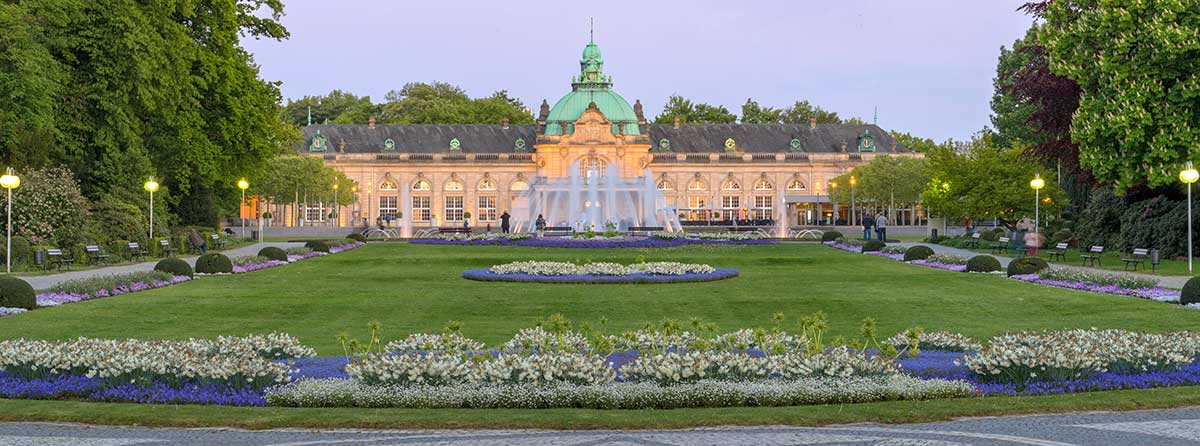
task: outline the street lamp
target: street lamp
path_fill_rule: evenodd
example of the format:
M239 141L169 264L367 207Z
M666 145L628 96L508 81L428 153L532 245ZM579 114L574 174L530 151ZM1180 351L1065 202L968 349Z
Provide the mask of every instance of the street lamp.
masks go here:
M242 238L245 238L245 219L243 215L243 211L245 207L245 192L249 185L248 181L244 178L241 178L237 183L238 188L241 190L241 201L239 209L239 218L241 221L241 234Z
M1040 190L1045 186L1044 180L1040 178L1040 174L1036 174L1034 179L1030 181L1030 187L1035 190L1035 222L1034 233L1037 235L1038 231L1040 212Z
M831 226L836 225L837 217L838 212L837 203L832 201L832 194L838 186L837 182L830 182L830 186L828 192L830 198L831 206L831 213L830 224Z
M337 192L339 188L339 184L337 183L332 184L333 196L333 210L335 225L335 227L340 227L340 211L339 213L340 207Z
M1187 185L1188 195L1187 201L1188 203L1187 209L1188 217L1188 266L1189 274L1191 274L1193 269L1192 266L1193 247L1192 234L1192 210L1191 187L1200 177L1200 173L1193 166L1191 161L1187 161L1185 168L1179 175L1179 179Z
M855 194L856 178L852 175L849 180L851 191L851 212L850 225L853 226L856 224L856 203Z
M16 175L10 166L2 177L0 175L0 187L7 189L7 211L6 209L7 223L6 252L6 272L11 273L11 250L12 216L12 190L20 186L20 178Z
M353 221L356 217L357 207L357 199L356 194L358 190L356 185L352 185L350 190L351 192L351 227L357 227L357 222Z
M153 241L154 205L154 194L159 188L159 183L155 180L154 176L150 176L148 180L144 184L144 190L150 193L149 222L149 238L152 243Z

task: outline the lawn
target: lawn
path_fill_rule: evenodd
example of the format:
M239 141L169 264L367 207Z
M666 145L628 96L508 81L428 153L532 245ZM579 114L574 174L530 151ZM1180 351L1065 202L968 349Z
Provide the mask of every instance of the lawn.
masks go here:
M1132 266L1128 266L1120 260L1130 254L1108 250L1102 255L1100 264L1086 264L1080 256L1086 254L1081 248L1070 248L1065 255L1065 259L1057 259L1049 263L1054 264L1076 266L1087 266L1112 271L1116 273L1127 272L1135 272ZM1186 258L1180 259L1164 259L1154 268L1153 274L1161 276L1188 276L1188 266ZM994 255L992 250L988 248L992 242L980 241L979 245L983 248L974 249L960 248L983 254ZM1137 273L1152 274L1149 259L1136 270ZM1038 251L1038 256L1049 261L1050 252L1056 251L1052 248L1045 248ZM1008 253L999 255L1012 257Z

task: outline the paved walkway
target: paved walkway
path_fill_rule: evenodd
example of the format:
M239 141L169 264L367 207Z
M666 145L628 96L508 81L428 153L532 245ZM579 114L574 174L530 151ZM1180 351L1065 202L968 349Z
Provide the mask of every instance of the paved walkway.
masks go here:
M154 265L161 259L156 259L139 263L64 272L59 274L43 275L21 276L22 279L30 283L34 289L40 290L49 288L65 281L86 278L153 270ZM291 242L271 242L267 243L258 243L222 251L216 251L232 257L256 255L262 248L272 246L284 248L303 246L303 243ZM198 256L180 257L194 265Z
M771 426L761 427L728 427L674 430L616 431L452 430L379 430L375 431L290 429L255 431L219 429L112 427L65 424L21 423L0 424L0 444L20 446L225 445L248 446L321 445L469 445L645 445L649 446L740 445L949 446L1095 446L1154 445L1159 446L1200 445L1200 407L1168 410L980 418L934 423L903 425L861 424L815 428Z
M1190 276L1169 276L1155 275L1131 272L1123 272L1087 267L1054 263L1052 268L1063 268L1105 274L1120 274L1156 280L1161 287L1176 289L1181 289ZM924 245L933 249L936 254L956 254L967 258L980 254L969 250L927 243L906 243L892 243L891 245L906 247L917 245ZM1000 261L1002 267L1006 267L1013 258L1002 256L994 256Z

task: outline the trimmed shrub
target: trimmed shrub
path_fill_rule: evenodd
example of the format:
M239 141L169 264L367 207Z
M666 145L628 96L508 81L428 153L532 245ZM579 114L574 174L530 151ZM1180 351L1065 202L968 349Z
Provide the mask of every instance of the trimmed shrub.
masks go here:
M265 258L269 260L273 260L287 262L288 260L287 252L281 248L268 246L263 248L258 252L257 256Z
M841 232L833 230L825 231L822 235L822 242L835 241L840 238L843 238L844 236Z
M930 247L922 245L916 245L907 249L904 254L904 261L924 260L935 253Z
M1010 262L1007 268L1007 276L1033 274L1049 267L1048 262L1041 258L1037 257L1024 257Z
M1185 305L1192 304L1200 304L1200 276L1196 276L1187 281L1181 291L1181 304Z
M30 310L36 308L36 295L32 286L20 278L8 276L0 276L0 307L19 308Z
M231 259L223 254L217 253L211 253L200 256L196 261L196 266L195 271L198 273L210 274L223 273L232 273L232 263Z
M348 234L346 238L360 242L366 242L367 238L364 234L355 232L355 233Z
M992 230L992 236L991 240L995 241L1000 238L1008 235L1008 231L1003 228L996 228Z
M989 272L1000 271L1001 267L1000 263L996 258L989 255L978 255L969 259L966 267L966 271L971 272Z
M883 241L877 240L871 240L864 243L862 248L862 252L877 252L887 245Z
M193 277L193 267L183 260L178 258L166 258L161 260L155 265L154 270L169 273L175 276L182 276Z
M986 241L995 241L996 237L995 233L990 230L983 230L979 232L980 234L980 239Z
M310 240L305 243L305 247L315 251L323 252L328 253L330 249L329 241L321 240Z
M1052 245L1054 244L1066 242L1072 244L1074 240L1074 234L1068 229L1064 228L1054 233L1051 238L1050 242Z

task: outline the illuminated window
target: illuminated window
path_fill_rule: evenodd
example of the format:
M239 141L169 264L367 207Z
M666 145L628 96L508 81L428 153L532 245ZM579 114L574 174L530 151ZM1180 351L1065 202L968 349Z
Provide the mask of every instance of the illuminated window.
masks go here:
M755 183L754 188L755 191L773 191L773 185L768 181L764 179L760 179Z
M527 182L519 180L512 182L510 189L512 191L523 191L528 189L529 187Z
M395 182L391 180L383 180L379 185L379 191L392 191L399 190Z
M667 191L674 190L674 184L667 180L663 180L657 183L657 189L661 191Z
M411 198L412 204L412 216L415 221L425 222L430 220L431 214L431 196L415 196Z
M695 179L688 183L688 191L707 191L707 185L704 181L699 179Z
M740 191L740 184L734 180L728 180L723 182L721 186L721 190L726 191Z
M464 216L464 208L463 210L464 201L462 196L447 196L444 201L445 205L445 219L447 222L462 221Z
M801 180L797 179L793 179L788 183L787 188L788 191L802 191L806 190L806 186Z
M481 222L493 222L497 220L496 203L496 196L480 196L478 199L478 220Z
M455 192L464 191L462 182L452 180L446 183L444 187L444 191L450 191Z
M773 201L771 196L760 196L754 196L754 208L752 211L753 219L762 220L773 219Z
M429 182L421 180L414 183L412 187L412 191L430 191L431 187Z
M496 191L496 186L495 182L489 179L484 179L486 180L481 181L478 186L478 190L483 191Z

